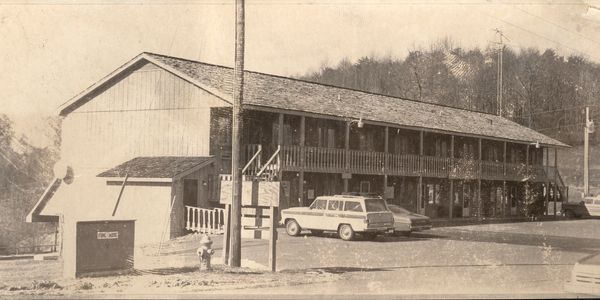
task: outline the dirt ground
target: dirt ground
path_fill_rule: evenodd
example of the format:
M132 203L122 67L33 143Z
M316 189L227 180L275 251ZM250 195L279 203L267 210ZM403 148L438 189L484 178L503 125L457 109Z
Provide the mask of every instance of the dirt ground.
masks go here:
M157 253L158 245L147 245L136 249L135 271L129 274L100 277L87 277L76 279L62 279L62 260L36 261L29 259L0 261L0 298L16 296L69 296L73 297L123 295L129 297L133 295L159 295L192 294L205 291L216 293L249 288L269 288L328 282L341 279L342 275L322 270L286 270L276 273L267 272L264 266L248 260L242 260L242 268L231 268L221 264L220 242L217 238L214 249L218 250L213 257L213 270L209 272L198 270L198 260L194 253L200 235L190 235L170 241L161 247L161 255ZM250 245L256 241L249 240L244 242Z
M232 268L216 264L211 272L201 272L195 267L169 268L157 269L149 271L135 271L131 274L102 277L91 277L75 279L61 279L60 274L60 261L39 261L26 260L22 261L0 261L0 297L23 296L80 296L109 295L157 295L190 294L206 291L230 291L238 289L292 286L313 283L320 283L338 280L340 275L317 270L303 271L286 271L275 273L244 268Z

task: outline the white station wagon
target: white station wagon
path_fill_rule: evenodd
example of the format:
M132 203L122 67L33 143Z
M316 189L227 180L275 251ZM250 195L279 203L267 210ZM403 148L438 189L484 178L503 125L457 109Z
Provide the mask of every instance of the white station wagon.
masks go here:
M319 235L326 231L336 231L342 240L352 240L357 232L362 234L370 239L374 238L379 234L388 232L393 234L394 226L394 218L384 199L380 198L358 196L337 195L333 196L325 196L317 197L309 207L296 207L285 209L281 211L281 221L286 227L286 232L291 236L298 236L302 229L309 229L314 235Z

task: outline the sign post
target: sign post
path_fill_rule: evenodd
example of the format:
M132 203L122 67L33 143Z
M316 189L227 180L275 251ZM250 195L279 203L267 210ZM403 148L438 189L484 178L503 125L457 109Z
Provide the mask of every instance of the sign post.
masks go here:
M243 235L254 233L250 236L255 239L262 239L264 233L269 233L269 268L272 272L276 272L276 260L278 213L278 208L281 195L285 196L284 189L289 188L289 182L259 181L242 181L242 186L241 193L242 197L241 224L252 224L241 227ZM228 180L221 180L221 192L220 203L229 207L231 202L231 189L232 181ZM227 246L224 244L224 261L227 257ZM262 211L268 208L269 212L268 215ZM269 217L269 223L262 222ZM226 228L225 232L226 236L229 232ZM231 259L231 251L228 257Z
M277 230L277 208L272 205L270 207L270 224L269 228L270 232L269 239L269 267L272 272L276 272L276 252Z

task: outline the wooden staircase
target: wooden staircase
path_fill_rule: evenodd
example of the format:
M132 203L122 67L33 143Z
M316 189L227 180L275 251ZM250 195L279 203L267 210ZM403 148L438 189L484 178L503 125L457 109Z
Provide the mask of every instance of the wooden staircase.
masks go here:
M279 174L281 167L281 161L280 156L281 148L279 145L276 150L263 165L262 161L263 149L261 145L256 145L255 151L252 155L250 159L244 167L242 171L242 175L252 180L265 181L280 181Z

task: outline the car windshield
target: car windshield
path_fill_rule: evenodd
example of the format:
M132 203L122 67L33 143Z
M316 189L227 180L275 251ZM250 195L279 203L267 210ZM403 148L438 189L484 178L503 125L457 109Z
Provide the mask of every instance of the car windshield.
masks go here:
M401 207L394 205L388 205L388 207L392 212L406 214L410 214L411 212Z
M368 212L377 212L388 211L386 204L384 199L365 199L365 204L367 213Z

